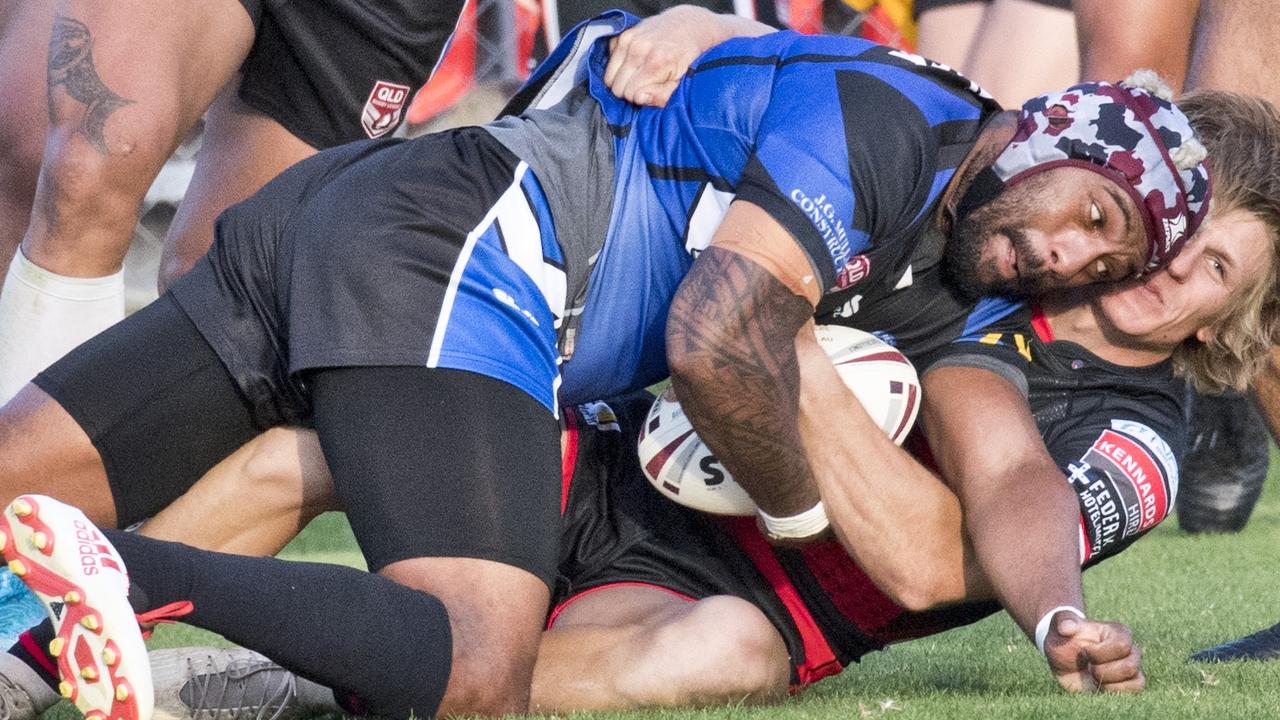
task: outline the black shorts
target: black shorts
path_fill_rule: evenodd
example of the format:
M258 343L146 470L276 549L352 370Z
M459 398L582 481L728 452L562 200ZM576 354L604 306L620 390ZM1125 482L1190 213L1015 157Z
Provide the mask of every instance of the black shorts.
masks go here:
M189 489L207 470L264 429L253 421L254 413L214 351L171 297L166 295L119 323L84 343L37 376L33 382L59 403L81 426L101 455L114 499L119 526L124 527L150 517Z
M658 588L692 600L718 595L737 596L758 607L782 635L790 655L794 685L800 686L840 671L842 666L801 604L783 602L773 584L786 582L780 577L767 578L736 539L746 529L763 543L750 518L717 518L684 508L660 495L643 475L636 452L636 437L653 396L643 393L608 402L619 425L616 432L601 431L599 421L584 422L582 407L564 410L570 445L576 448L576 462L563 468L571 482L567 483L558 577L552 599L552 621L567 604L597 589L618 585L638 584ZM598 416L600 412L589 408L586 414Z
M539 194L531 172L482 128L464 128L408 141L370 140L323 151L289 168L250 198L220 215L212 249L170 291L236 380L259 426L310 423L316 427L339 494L371 569L414 557L479 557L526 569L549 583L554 569L558 483L554 401L558 373L555 325L548 302L536 281L545 247L556 247L531 205Z
M398 127L413 93L428 79L455 27L464 0L240 0L256 27L255 41L243 65L239 96L245 103L280 122L289 131L313 147L322 149L358 139L384 136Z
M555 308L536 276L560 271L543 260L545 248L558 249L542 198L532 172L482 128L465 128L402 142L364 141L321 152L283 172L252 197L220 215L212 248L171 291L238 380L264 425L291 424L310 413L297 374L305 370L334 367L416 366L471 371L512 384L554 412L559 369L555 317L563 313L563 296Z
M989 5L992 0L915 0L912 8L913 16L917 18L925 11L945 6L981 2ZM1027 0L1048 7L1071 10L1071 0Z

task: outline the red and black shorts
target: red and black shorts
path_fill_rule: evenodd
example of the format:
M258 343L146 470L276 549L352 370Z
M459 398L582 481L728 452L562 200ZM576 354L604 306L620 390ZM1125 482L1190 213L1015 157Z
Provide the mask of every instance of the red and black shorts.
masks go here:
M322 149L359 139L389 135L400 123L414 92L427 81L455 28L464 0L240 0L253 21L256 33L255 42L241 68L240 98L247 104L269 116L312 147Z

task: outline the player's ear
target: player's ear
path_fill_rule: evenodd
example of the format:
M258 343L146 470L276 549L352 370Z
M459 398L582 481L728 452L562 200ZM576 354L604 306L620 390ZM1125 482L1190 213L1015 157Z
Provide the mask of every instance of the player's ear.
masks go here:
M1209 325L1199 328L1194 335L1197 341L1201 343L1207 343L1215 337L1216 333L1216 327L1213 325Z

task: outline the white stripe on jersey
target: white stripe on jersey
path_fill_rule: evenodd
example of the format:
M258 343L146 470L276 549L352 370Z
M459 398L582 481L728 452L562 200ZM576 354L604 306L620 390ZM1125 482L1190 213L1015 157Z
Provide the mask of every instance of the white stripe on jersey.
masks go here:
M708 183L703 185L695 202L689 221L685 239L685 249L695 256L708 247L716 231L722 222L735 195L730 192L717 190Z
M515 168L512 182L467 237L453 269L434 332L427 362L428 367L437 367L442 346L451 317L459 283L468 265L476 242L496 222L500 223L508 256L533 281L548 304L558 328L564 314L567 294L567 278L564 270L544 261L541 233L536 217L521 187L521 182L529 168L527 163L522 161Z
M556 328L560 326L564 314L567 292L567 277L564 270L544 261L541 232L535 215L519 185L521 179L528 166L523 162L517 167L515 183L496 202L497 215L496 220L500 225L508 256L531 278L547 302L555 319Z
M534 100L529 104L529 109L544 109L556 105L576 86L586 78L588 70L588 62L589 52L598 38L616 32L613 23L601 21L590 23L579 32L574 41L574 47L565 59L553 71L557 76L545 85Z

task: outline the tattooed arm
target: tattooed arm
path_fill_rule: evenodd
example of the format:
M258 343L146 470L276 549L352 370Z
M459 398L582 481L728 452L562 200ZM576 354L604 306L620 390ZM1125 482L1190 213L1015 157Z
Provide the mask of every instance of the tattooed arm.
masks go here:
M682 405L699 434L762 509L774 517L788 517L812 508L821 496L837 538L882 590L908 608L919 609L983 592L984 582L969 571L956 498L926 469L887 438L840 379L813 334L812 315L821 291L806 254L784 228L759 207L740 200L731 206L709 249L700 256L673 301L667 332L672 381Z
M741 201L732 204L710 247L700 255L673 300L667 327L667 347L673 387L695 429L764 512L780 517L795 515L815 505L819 498L802 446L798 428L800 372L794 345L798 331L811 319L818 294L818 283L802 250L774 220L758 207Z

